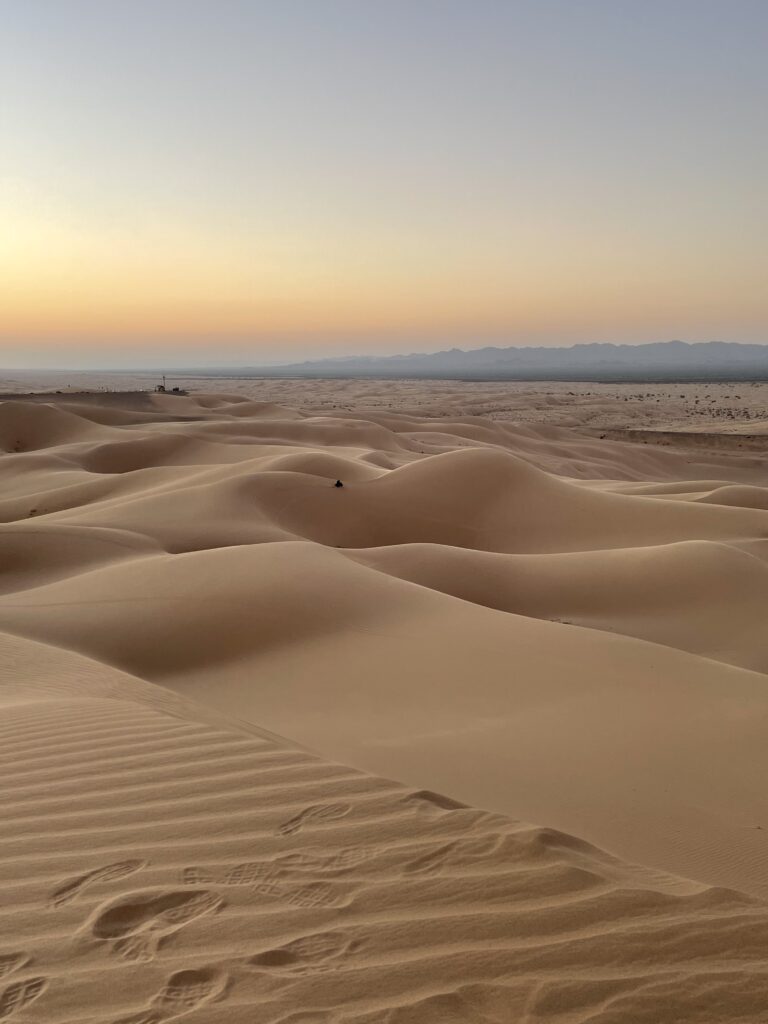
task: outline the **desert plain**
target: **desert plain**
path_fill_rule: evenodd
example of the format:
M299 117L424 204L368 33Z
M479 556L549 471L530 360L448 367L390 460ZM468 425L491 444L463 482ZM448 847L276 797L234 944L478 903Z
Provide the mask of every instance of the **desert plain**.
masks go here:
M764 383L626 384L186 378L168 380L186 394L156 394L156 376L19 373L0 379L0 629L1 639L0 1019L57 1024L240 1024L366 1024L759 1022L768 1020L768 387Z

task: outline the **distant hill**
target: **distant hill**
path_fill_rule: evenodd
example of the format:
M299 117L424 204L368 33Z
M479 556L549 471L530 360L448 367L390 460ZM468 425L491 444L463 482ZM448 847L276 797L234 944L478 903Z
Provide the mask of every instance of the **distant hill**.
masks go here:
M490 347L466 351L456 348L440 352L387 356L357 356L309 361L281 366L232 368L206 371L206 375L346 378L350 377L471 379L476 380L678 380L718 379L735 380L768 379L768 345L715 342L688 344L681 340L637 345L619 345L607 343L581 344L565 348L539 347Z

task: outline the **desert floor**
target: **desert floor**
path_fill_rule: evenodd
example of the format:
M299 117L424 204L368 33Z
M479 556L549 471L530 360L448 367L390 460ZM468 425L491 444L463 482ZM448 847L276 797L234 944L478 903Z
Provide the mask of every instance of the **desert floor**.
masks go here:
M150 1024L182 1018L193 1024L366 1024L759 1022L768 1020L768 466L768 385L462 384L458 382L168 380L192 391L186 396L101 391L155 383L140 377L16 374L0 380L0 733L0 1019L59 1024Z
M720 446L719 435L768 433L768 382L640 383L529 382L480 382L429 380L320 380L187 376L168 377L168 387L176 386L197 392L222 393L316 411L386 410L422 417L477 416L520 423L539 423L598 431L648 431L648 439L668 432L709 434L713 443ZM67 395L81 391L153 390L161 379L157 373L6 371L0 374L0 393L61 392Z

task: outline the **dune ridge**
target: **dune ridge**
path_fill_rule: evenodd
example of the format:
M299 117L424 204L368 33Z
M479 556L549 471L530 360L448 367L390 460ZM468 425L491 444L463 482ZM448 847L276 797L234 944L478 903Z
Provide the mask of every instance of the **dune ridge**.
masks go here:
M0 1020L150 1024L177 1019L294 1024L382 1024L538 1021L569 1023L760 1021L768 1003L768 801L766 797L768 698L763 618L768 592L768 487L760 466L660 450L597 439L563 428L448 416L438 422L387 410L319 413L237 395L114 396L0 403L0 703L2 707Z

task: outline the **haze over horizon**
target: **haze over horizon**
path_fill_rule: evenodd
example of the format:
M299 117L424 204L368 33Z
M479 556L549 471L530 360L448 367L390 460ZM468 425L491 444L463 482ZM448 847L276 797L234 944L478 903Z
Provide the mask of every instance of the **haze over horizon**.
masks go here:
M6 367L93 367L286 363L323 357L517 345L565 346L586 342L638 343L673 339L764 343L768 338L765 244L768 144L761 129L768 86L768 5L754 0L629 4L604 1L466 4L453 0L361 4L346 0L270 3L115 3L0 0L3 163L0 172L0 364Z

